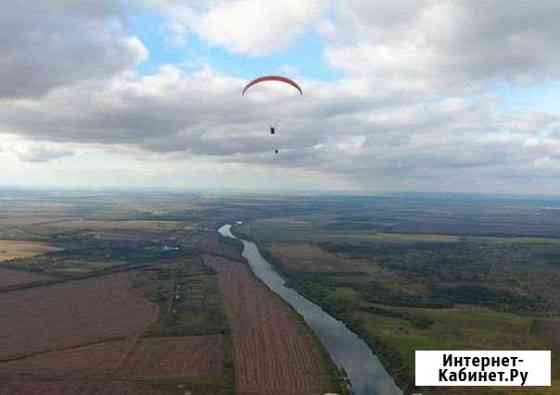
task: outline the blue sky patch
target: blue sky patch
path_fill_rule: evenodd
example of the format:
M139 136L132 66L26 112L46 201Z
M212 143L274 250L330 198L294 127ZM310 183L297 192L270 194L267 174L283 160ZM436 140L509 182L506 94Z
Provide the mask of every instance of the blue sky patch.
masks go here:
M314 31L309 31L301 37L290 47L272 54L263 56L250 56L243 54L236 54L216 46L210 46L191 33L187 35L185 45L178 45L166 36L166 18L157 14L142 10L129 17L128 21L131 32L139 38L150 53L150 57L137 68L143 74L151 74L157 71L162 65L171 64L179 66L186 65L208 65L213 69L224 74L250 79L260 75L273 74L288 74L295 78L306 78L326 82L335 81L342 77L342 73L329 67L324 61L324 43L320 36Z

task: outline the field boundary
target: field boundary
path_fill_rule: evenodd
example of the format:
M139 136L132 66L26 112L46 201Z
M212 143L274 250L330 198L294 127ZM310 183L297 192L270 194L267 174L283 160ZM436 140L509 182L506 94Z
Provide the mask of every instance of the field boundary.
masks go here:
M127 264L121 265L75 277L55 278L51 280L42 280L21 284L17 284L10 286L0 288L0 293L7 293L32 289L57 285L76 281L80 281L107 276L114 274L133 271L137 270L141 270L152 267L159 263L153 263L151 264L144 264L140 265L134 264ZM17 270L20 271L36 274L43 274L40 272ZM53 275L45 274L43 275L53 277ZM3 269L11 269L2 266Z

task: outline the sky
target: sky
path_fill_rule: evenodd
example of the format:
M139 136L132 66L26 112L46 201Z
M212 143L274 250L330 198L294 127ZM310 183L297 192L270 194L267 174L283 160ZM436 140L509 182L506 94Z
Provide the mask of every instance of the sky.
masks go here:
M553 0L274 0L13 0L0 7L0 186L12 187L216 189L342 191L375 192L402 191L520 194L560 194L560 53L558 49L560 2ZM253 78L271 74L285 75L298 81L304 91L303 97L287 85L271 83L255 86L247 96L241 96L242 87ZM270 125L277 128L274 137L268 133Z

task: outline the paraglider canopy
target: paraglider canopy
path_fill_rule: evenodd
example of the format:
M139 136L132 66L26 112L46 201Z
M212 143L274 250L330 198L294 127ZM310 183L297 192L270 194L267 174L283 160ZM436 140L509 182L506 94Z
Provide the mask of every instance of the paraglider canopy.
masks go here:
M297 89L302 96L303 92L300 86L294 81L286 77L278 76L264 76L256 79L247 84L244 88L242 92L243 97L251 87L262 82L269 81L276 81L285 83L290 85Z

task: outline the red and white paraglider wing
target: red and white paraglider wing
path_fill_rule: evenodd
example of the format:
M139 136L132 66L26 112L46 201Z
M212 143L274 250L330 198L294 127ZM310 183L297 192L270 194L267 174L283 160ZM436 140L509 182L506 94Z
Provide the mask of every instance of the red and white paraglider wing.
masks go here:
M285 83L290 85L297 89L301 95L303 95L303 91L299 85L294 81L288 78L280 76L263 76L265 77L260 77L252 81L245 86L242 92L242 96L246 95L247 91L253 86L260 83L270 81L276 81Z

